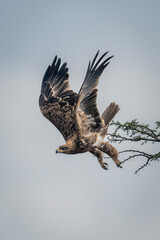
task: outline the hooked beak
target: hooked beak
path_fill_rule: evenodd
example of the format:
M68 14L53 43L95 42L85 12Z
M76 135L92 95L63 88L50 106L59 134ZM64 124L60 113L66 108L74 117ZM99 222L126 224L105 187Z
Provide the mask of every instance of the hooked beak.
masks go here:
M59 153L59 149L56 149L56 154Z

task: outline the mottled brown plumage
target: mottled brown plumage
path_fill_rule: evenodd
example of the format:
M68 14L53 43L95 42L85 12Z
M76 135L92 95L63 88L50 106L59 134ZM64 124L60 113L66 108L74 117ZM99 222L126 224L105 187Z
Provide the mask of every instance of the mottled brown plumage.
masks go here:
M63 136L66 142L67 143L57 148L56 152L59 152L67 154L72 154L88 152L88 151L96 156L102 168L107 169L107 163L103 163L103 152L109 155L114 161L119 168L121 163L118 159L118 153L116 149L104 139L107 133L107 130L110 122L119 110L119 106L112 102L104 112L101 117L97 108L96 100L97 98L97 86L99 78L113 56L109 57L102 61L108 52L104 53L97 61L99 50L91 63L89 63L86 75L84 81L78 94L69 89L69 76L66 62L61 65L61 59L56 56L53 61L52 65L48 67L42 81L41 94L39 99L39 103L42 114L52 123L56 126Z

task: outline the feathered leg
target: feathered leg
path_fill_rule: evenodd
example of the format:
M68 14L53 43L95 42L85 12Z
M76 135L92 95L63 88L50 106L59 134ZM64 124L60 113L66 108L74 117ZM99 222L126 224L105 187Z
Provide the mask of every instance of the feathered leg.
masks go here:
M118 152L115 147L114 147L110 144L108 142L104 142L104 143L99 144L98 149L102 151L108 155L110 156L117 166L118 167L122 168L121 163L118 159L118 154L119 156Z
M105 162L103 162L103 152L96 148L94 148L89 152L91 153L97 157L100 164L103 169L108 170L108 164Z

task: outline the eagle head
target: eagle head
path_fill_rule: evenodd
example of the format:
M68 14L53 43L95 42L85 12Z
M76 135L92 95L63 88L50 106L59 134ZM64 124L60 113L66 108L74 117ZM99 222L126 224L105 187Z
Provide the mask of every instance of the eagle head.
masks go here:
M60 153L69 154L73 154L73 150L71 146L66 144L64 145L59 146L56 150L56 153Z

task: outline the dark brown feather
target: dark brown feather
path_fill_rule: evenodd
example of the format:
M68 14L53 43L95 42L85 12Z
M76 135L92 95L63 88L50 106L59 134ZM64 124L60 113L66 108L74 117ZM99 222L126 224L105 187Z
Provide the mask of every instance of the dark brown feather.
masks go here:
M60 57L57 61L57 56L56 56L53 61L52 65L48 67L42 81L41 94L39 99L39 103L42 114L51 122L54 124L61 133L66 141L74 135L75 131L75 126L74 105L77 97L76 93L69 89L69 79L68 68L66 68L67 63L64 63L60 68L61 61Z

